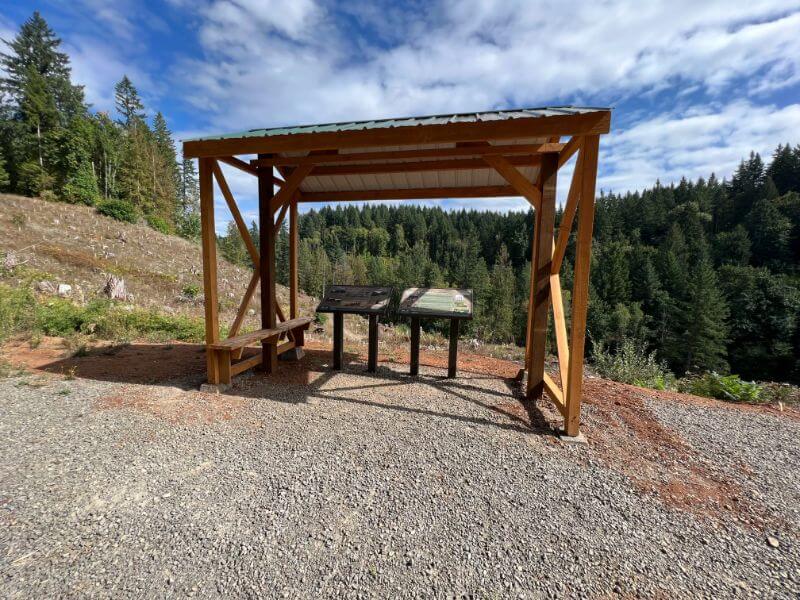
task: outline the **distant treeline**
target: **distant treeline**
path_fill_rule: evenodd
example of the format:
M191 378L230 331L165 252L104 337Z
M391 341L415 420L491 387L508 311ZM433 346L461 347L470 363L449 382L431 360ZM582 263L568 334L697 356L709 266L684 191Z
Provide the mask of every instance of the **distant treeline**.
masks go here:
M35 12L22 26L14 39L4 41L6 47L0 58L5 74L0 79L0 190L97 206L103 213L133 221L143 216L150 225L164 232L177 232L189 237L196 236L199 229L197 183L193 162L179 164L169 128L160 111L149 122L142 101L133 83L125 76L115 87L115 101L119 119L113 119L105 112L91 112L85 101L83 88L72 83L69 57L59 50L61 42L39 13Z
M596 208L588 331L590 351L599 344L612 350L628 338L657 353L676 374L708 370L736 372L747 378L800 381L800 148L780 145L768 167L756 153L743 162L728 183L714 177L668 186L657 184L644 192L599 196ZM476 293L476 317L468 332L486 341L524 343L529 280L532 213L453 212L411 205L340 205L300 215L300 287L318 296L326 283L371 283L401 288L420 285L472 287ZM223 253L233 261L248 264L247 254L233 225L219 240ZM278 280L286 284L288 241L285 229L278 241ZM574 248L571 243L561 275L568 312Z

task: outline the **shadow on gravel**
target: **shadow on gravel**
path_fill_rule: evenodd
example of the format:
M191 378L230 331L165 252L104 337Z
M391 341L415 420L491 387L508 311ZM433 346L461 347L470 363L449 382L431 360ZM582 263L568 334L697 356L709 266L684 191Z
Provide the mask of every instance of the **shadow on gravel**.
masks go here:
M186 390L196 390L205 377L205 347L201 344L141 344L137 343L111 346L91 349L83 354L35 366L35 369L51 373L64 374L94 380L123 383L163 385L170 385Z
M469 377L452 379L427 373L415 378L381 364L375 374L367 373L363 357L356 353L345 353L343 373L361 376L371 381L363 385L343 387L328 384L339 374L331 370L331 351L306 348L305 357L299 361L279 361L278 372L267 377L257 371L235 379L233 388L224 395L291 403L304 403L310 398L357 404L401 412L448 418L473 424L547 435L556 433L536 405L522 400L519 385L514 378L475 370L464 370ZM203 344L157 344L135 343L93 349L82 355L61 359L33 366L37 370L108 382L170 386L189 391L196 390L205 379L205 353ZM504 416L506 422L393 403L377 402L360 398L352 392L411 384L423 384L460 400ZM437 368L441 366L435 361L426 361L423 354L420 366ZM507 391L502 391L491 385L482 386L479 382L501 382ZM247 348L243 359L258 352L258 348ZM496 402L486 401L487 396L496 396Z
M343 370L337 373L330 368L330 352L312 349L307 351L302 362L281 363L277 374L266 376L258 372L237 382L228 393L233 395L294 404L305 403L311 398L328 401L342 402L400 412L447 418L462 422L548 436L557 433L536 405L520 400L519 383L512 378L485 373L478 376L472 370L468 379L449 379L444 376L425 374L415 377L380 364L375 373L368 373L363 358L357 354L345 353ZM425 385L434 390L503 416L508 422L405 405L399 402L380 402L354 397L353 392L390 388L408 384ZM370 381L359 385L337 386L335 380L338 373L362 377ZM507 392L475 384L480 381L499 382L505 385ZM497 397L495 404L484 399L486 395ZM423 359L420 366L439 367L435 363L428 366Z

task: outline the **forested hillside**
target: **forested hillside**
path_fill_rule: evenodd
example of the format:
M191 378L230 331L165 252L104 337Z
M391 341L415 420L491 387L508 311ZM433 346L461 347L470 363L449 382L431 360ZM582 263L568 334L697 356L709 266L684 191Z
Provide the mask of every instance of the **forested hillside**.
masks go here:
M115 85L116 119L104 112L92 112L85 102L83 88L72 83L69 57L60 51L61 41L36 11L22 26L13 40L6 40L0 61L4 72L0 78L0 190L96 206L100 212L132 222L142 217L153 227L164 232L178 232L189 238L195 236L198 229L196 176L191 161L179 165L171 134L164 116L158 111L150 120L134 84L126 75Z
M756 153L743 162L728 183L711 178L669 186L658 185L639 193L601 195L597 200L589 323L590 351L599 344L613 351L626 338L656 352L676 374L704 370L731 371L748 378L790 381L800 380L800 157L800 147L778 146L768 167ZM391 284L397 287L451 285L475 288L477 319L470 325L471 333L487 341L524 343L533 213L446 212L441 209L407 205L339 206L301 215L300 287L318 295L326 282ZM220 241L223 252L234 261L247 262L247 254L233 227ZM286 283L287 233L283 230L279 243L279 281ZM565 263L562 284L568 302L572 281L570 265Z

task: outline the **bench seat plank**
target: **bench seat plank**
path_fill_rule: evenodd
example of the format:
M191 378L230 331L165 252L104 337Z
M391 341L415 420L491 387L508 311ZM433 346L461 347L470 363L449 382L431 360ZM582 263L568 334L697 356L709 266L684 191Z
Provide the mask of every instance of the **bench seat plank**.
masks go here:
M312 319L309 317L300 317L277 324L274 328L260 330L236 336L207 345L208 348L218 350L235 350L266 339L277 338L283 333L291 330L300 329L307 329Z

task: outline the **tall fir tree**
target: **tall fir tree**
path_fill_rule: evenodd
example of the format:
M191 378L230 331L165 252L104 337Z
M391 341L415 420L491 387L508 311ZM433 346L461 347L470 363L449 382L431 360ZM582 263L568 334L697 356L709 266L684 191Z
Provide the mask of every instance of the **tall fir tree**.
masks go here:
M144 106L137 90L126 74L115 86L115 106L121 117L122 124L127 128L131 128L144 121L145 117Z

